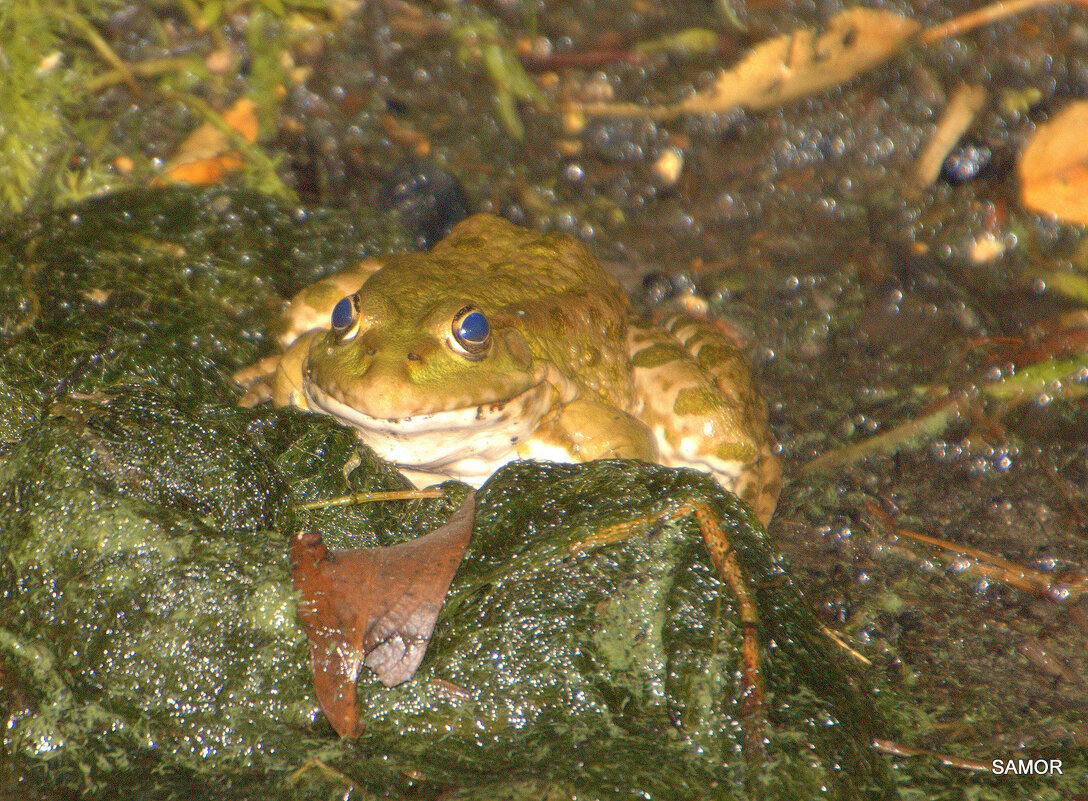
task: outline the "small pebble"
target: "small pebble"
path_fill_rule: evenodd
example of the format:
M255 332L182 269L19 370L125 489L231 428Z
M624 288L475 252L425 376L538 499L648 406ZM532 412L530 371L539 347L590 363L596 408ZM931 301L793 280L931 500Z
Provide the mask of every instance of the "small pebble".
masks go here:
M952 150L942 163L941 176L950 185L957 186L974 179L988 167L992 158L992 150L981 143L963 143Z
M658 157L653 166L654 173L664 186L672 187L677 183L684 167L684 156L682 151L674 147L666 147Z

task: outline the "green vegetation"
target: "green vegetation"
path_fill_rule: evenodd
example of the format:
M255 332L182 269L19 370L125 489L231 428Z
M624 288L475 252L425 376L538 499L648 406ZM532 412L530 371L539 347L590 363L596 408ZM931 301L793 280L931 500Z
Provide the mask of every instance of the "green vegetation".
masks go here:
M80 40L70 21L78 12L56 11L53 4L39 0L24 0L0 4L0 212L20 212L31 205L78 197L109 185L109 175L99 162L88 163L81 169L71 169L70 163L85 156L78 145L95 141L102 133L94 124L79 120L90 97L85 85L91 74L88 46Z
M436 527L458 503L465 488L451 484L445 499L305 510L302 503L356 492L404 487L403 478L359 451L354 435L327 418L288 410L238 409L229 374L257 357L281 295L364 252L398 247L396 232L327 211L301 216L272 200L247 192L140 191L106 197L37 218L23 235L0 237L0 318L8 321L0 370L0 665L9 780L32 777L63 790L81 786L90 797L140 797L336 798L355 785L362 797L551 798L740 798L756 786L767 799L888 797L883 761L868 747L879 719L773 557L750 513L707 476L636 463L606 462L580 466L519 463L500 472L478 495L474 534L423 664L413 680L387 691L366 671L358 681L359 741L341 741L316 710L307 647L295 614L286 542L301 529L319 530L330 547L388 544ZM743 634L733 595L719 582L691 519L637 531L623 540L578 545L603 527L653 514L687 498L704 501L729 535L760 613L770 718L765 761L745 757L740 645Z
M149 154L177 144L178 133L216 115L211 110L238 95L237 75L212 74L203 59L217 48L230 58L232 51L222 27L229 15L241 10L247 14L245 92L256 101L264 131L272 128L284 78L283 47L290 14L305 8L328 19L336 4L307 0L236 3L179 1L175 16L192 24L179 35L196 43L196 54L127 63L108 40L109 19L122 5L85 0L57 4L36 0L0 3L0 216L64 204L113 189L150 181L157 171ZM245 157L244 185L285 196L270 159L251 143L235 142ZM153 108L181 102L189 116L165 130L152 128ZM178 47L179 34L155 23L146 43L149 49ZM139 108L136 122L128 112ZM106 97L115 86L120 95Z
M540 104L544 101L542 92L526 71L498 21L475 10L463 11L455 4L451 9L455 21L450 31L451 36L458 46L458 58L465 66L476 60L481 62L494 88L493 100L500 121L508 134L516 140L524 140L525 130L516 105L518 101Z

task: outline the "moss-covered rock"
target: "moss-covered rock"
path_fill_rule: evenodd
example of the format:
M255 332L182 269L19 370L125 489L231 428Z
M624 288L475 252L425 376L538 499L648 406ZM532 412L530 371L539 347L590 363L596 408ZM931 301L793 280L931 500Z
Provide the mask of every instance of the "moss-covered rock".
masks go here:
M875 713L817 627L747 509L703 475L630 462L604 462L578 466L519 463L502 470L478 493L475 531L420 670L411 681L389 690L367 672L357 682L363 732L355 742L338 739L316 706L306 639L297 621L286 543L302 527L319 530L331 547L400 542L443 523L467 490L451 483L443 499L303 511L299 502L361 490L403 487L402 478L357 449L354 436L328 419L288 410L239 410L229 373L256 357L281 295L375 246L371 230L329 214L291 212L259 197L225 193L165 192L104 199L37 222L28 236L8 237L0 257L0 319L4 319L0 469L0 680L9 770L58 788L104 797L342 797L347 785L380 797L537 798L857 798L889 795L880 761L870 749ZM590 535L614 524L657 515L689 499L706 505L728 535L758 607L769 716L764 756L745 753L738 611L734 595L716 576L692 520L636 526L630 536L589 547Z

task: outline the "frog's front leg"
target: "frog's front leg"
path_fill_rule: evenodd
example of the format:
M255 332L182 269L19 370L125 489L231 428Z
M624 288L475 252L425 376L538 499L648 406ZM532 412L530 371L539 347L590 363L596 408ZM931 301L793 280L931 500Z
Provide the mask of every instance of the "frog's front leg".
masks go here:
M531 438L518 447L519 458L534 458L558 461L586 462L597 459L626 458L654 461L658 458L657 446L652 432L638 419L613 406L588 398L579 398L563 405L555 418L542 422Z
M235 373L233 377L235 383L247 390L239 402L240 406L251 408L261 403L271 400L274 406L280 407L289 405L305 410L309 409L304 390L302 373L305 359L313 342L324 335L324 330L317 329L306 333L293 341L283 353L263 359L256 364Z

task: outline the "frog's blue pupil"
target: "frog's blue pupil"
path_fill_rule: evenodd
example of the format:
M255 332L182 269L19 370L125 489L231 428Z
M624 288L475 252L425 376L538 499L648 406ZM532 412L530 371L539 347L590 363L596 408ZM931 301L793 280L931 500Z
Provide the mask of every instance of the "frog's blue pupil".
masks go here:
M460 339L465 342L475 344L486 342L490 332L490 327L487 319L483 313L477 311L469 313L460 321L457 332Z
M346 328L352 324L354 316L354 310L351 297L345 297L338 302L332 311L331 316L331 325L335 328Z

